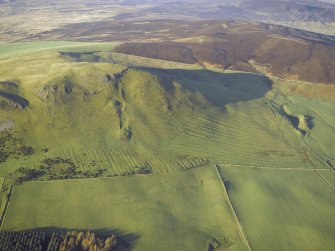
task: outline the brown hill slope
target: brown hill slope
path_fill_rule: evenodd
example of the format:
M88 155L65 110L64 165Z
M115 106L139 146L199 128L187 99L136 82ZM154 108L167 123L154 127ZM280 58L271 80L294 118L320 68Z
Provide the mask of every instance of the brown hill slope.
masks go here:
M331 36L277 25L253 22L231 21L188 21L166 20L128 21L115 21L103 20L65 25L59 28L30 37L29 41L34 40L63 40L107 42L114 41L125 42L116 51L122 53L172 61L205 65L209 63L228 69L256 72L256 71L289 79L299 80L317 83L335 83L335 36Z
M318 34L285 28L280 26L271 26L259 24L241 23L230 23L225 27L214 22L196 31L197 37L201 36L201 40L194 37L187 37L176 39L165 39L161 42L138 43L132 42L126 43L117 48L117 52L141 56L187 63L195 63L202 64L207 63L219 65L226 69L232 69L250 71L254 71L256 69L261 72L280 77L318 83L335 83L335 44L332 37L319 35Z

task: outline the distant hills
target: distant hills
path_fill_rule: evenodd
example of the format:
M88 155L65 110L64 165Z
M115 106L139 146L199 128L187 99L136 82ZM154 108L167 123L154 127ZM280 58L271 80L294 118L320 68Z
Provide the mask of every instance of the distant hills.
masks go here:
M10 41L22 39L28 39L43 32L49 32L73 24L88 23L101 21L124 22L132 21L165 20L169 19L186 21L205 20L222 20L245 21L259 22L282 25L295 28L331 35L335 35L335 2L331 3L323 1L301 0L216 0L210 1L200 0L194 1L184 0L180 1L166 0L161 1L147 0L140 1L136 0L122 0L112 1L102 0L93 2L86 0L81 1L77 0L66 1L66 3L52 0L48 1L35 0L34 2L25 0L18 1L0 0L0 41Z

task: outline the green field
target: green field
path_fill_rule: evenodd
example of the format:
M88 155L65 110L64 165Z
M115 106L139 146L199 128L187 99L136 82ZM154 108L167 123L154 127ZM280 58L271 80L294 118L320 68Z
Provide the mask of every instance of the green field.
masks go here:
M331 173L331 174L327 172L319 172L319 174L321 177L322 178L328 183L329 183L330 186L333 187L334 191L335 189L335 172Z
M74 51L94 51L98 47L101 51L101 49L105 50L109 50L115 47L118 43L104 43L82 42L60 41L40 41L38 42L30 42L8 43L0 43L0 59L9 58L16 56L22 56L22 54L28 55L34 53L44 50L56 50L69 51L67 50Z
M334 236L335 214L334 207L335 203L334 190L322 179L313 171L277 170L259 170L240 167L236 168L223 167L221 170L223 175L231 184L231 188L228 192L230 198L243 227L252 250L334 250L335 242ZM317 171L326 177L333 175L332 171Z
M42 182L31 182L15 187L3 226L4 230L8 229L15 230L46 228L50 227L57 228L103 230L107 231L116 230L134 238L134 250L205 250L207 241L211 238L215 238L225 242L227 246L233 245L228 250L246 250L237 231L228 200L223 191L223 185L213 166L198 169L170 174L129 177L123 178L77 180Z

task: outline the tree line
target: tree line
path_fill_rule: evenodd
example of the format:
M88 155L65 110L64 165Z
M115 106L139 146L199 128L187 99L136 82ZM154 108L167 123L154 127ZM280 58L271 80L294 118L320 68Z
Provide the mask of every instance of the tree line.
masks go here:
M45 232L19 231L0 231L0 250L13 251L116 251L120 249L128 248L129 244L125 241L120 239L117 235L100 236L90 231L85 232L81 231L69 231L62 233L57 232L50 234L46 234Z

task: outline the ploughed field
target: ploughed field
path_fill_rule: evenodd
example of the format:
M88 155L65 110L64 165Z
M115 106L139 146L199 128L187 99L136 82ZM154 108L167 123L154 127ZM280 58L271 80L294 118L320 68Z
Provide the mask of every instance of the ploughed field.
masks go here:
M65 229L82 231L87 230L116 234L127 241L133 250L306 250L310 247L332 250L335 244L333 229L335 181L334 168L335 164L334 131L335 91L334 86L287 80L256 74L222 69L128 55L111 51L115 44L54 42L28 44L20 44L0 53L0 75L0 171L1 199L1 230L58 232Z

